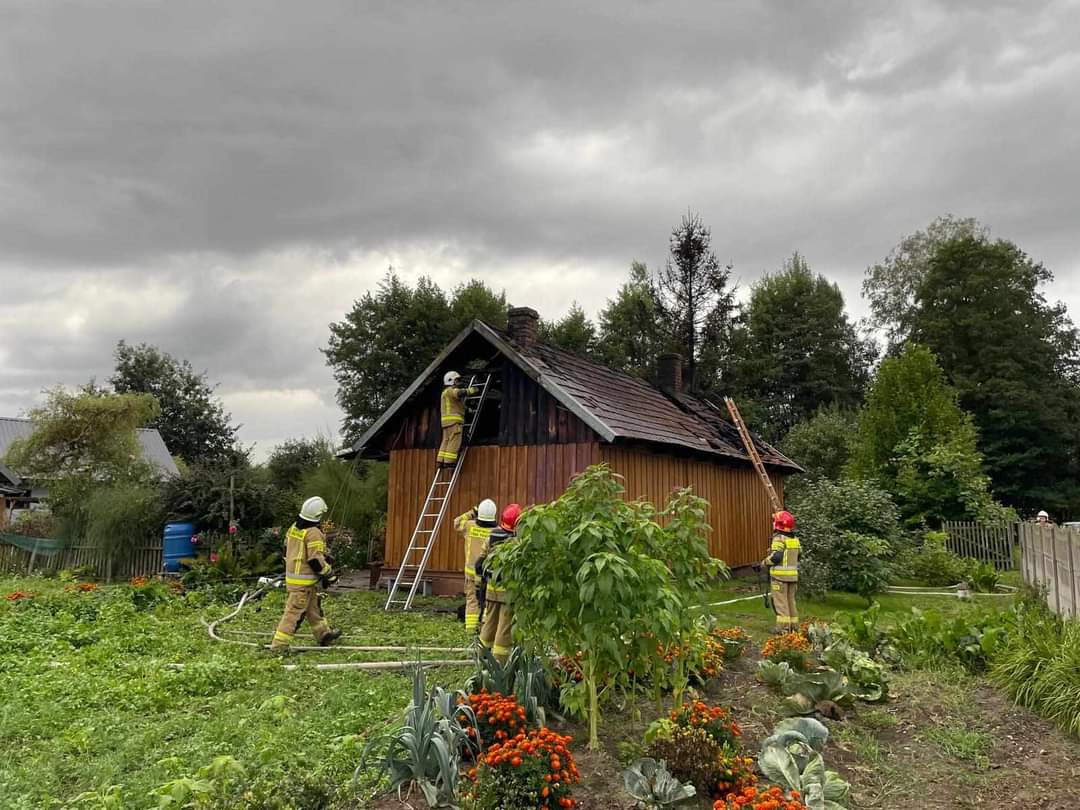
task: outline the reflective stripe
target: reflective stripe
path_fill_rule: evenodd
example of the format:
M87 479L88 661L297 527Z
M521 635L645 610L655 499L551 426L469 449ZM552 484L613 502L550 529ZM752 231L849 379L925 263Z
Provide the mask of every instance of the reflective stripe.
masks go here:
M776 624L798 624L799 620L797 616L782 616L778 614L776 617Z
M437 461L456 461L458 454L446 451L439 451L437 454Z
M309 579L306 575L286 575L286 585L299 586L311 586L317 584L318 578L313 575L311 575Z
M491 649L495 655L507 655L511 652L511 648L495 644Z
M441 423L444 427L456 424L464 424L464 416L452 415L441 417Z
M467 612L465 616L465 626L467 630L475 630L479 624L479 613L475 613Z
M779 566L774 566L770 571L770 576L775 579L784 582L794 582L798 581L798 568L787 568Z
M467 564L464 569L464 574L475 577L477 575L476 571L474 567Z
M308 551L314 551L325 552L326 548L325 542L321 541L315 541L308 543Z
M287 642L292 640L294 634L285 633L277 629L274 634L274 641L283 641Z

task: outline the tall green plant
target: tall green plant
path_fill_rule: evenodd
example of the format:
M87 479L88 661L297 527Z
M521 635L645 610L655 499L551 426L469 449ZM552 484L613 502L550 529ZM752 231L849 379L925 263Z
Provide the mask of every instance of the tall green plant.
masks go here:
M138 482L121 482L111 486L98 488L90 495L87 506L86 538L93 545L102 550L110 561L110 579L112 565L125 558L149 540L159 535L164 521L164 511L160 491L156 486Z
M707 556L703 502L688 493L678 493L659 515L651 505L623 500L624 489L605 464L586 469L557 501L527 511L519 524L519 541L501 546L493 553L515 605L515 623L527 645L543 652L549 645L569 655L581 651L582 683L564 686L564 698L583 707L589 719L590 747L599 747L600 697L619 683L626 684L629 672L657 672L663 663L657 646L677 644L690 625L689 607L697 602L705 582L719 567Z

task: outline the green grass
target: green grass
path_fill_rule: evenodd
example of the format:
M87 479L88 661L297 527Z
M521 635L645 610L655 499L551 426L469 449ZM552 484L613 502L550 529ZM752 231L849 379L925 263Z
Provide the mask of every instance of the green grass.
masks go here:
M982 731L967 728L957 725L950 725L932 728L925 732L925 738L939 746L945 754L961 759L975 762L984 768L988 765L988 756L992 743L990 735Z
M1003 608L1011 604L1011 600L1005 598L975 602L964 602L952 596L911 596L883 593L872 598L881 605L880 624L886 627L909 615L912 608L933 609L948 616L961 614L990 604ZM799 614L802 619L813 618L831 621L839 614L857 614L868 608L866 600L855 594L834 591L821 598L797 598ZM730 624L740 624L759 635L768 633L774 625L774 615L760 597L722 606L710 606L709 610L721 621L730 620ZM735 578L721 583L708 594L707 603L719 602L761 593L764 586L754 578Z
M148 611L135 608L126 585L89 593L65 593L60 582L36 579L0 579L0 597L15 590L34 592L34 599L0 603L0 746L6 754L0 762L0 791L5 809L65 807L84 791L105 794L115 785L126 809L156 806L151 790L179 776L190 775L219 755L232 756L246 768L254 796L303 796L300 806L311 806L321 799L342 807L349 800L345 788L360 757L361 736L398 714L408 701L409 674L362 671L320 671L306 668L307 663L379 658L374 654L351 654L341 651L295 655L289 659L305 668L289 672L268 652L210 640L202 621L226 614L226 605L207 603L201 593L172 597ZM464 631L451 614L386 615L376 594L352 593L326 600L326 612L356 643L458 645L465 641ZM269 636L280 615L284 595L276 592L226 627ZM439 670L431 679L453 684L461 681L462 669ZM260 635L235 635L246 640L260 640ZM183 663L183 672L168 666Z

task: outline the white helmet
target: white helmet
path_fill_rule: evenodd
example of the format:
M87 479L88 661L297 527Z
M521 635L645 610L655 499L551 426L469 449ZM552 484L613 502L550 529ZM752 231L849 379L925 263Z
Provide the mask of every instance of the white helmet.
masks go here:
M496 520L497 512L497 508L495 502L490 499L485 499L477 506L477 516L478 520L493 522Z
M327 505L323 498L316 496L304 501L299 515L301 519L312 521L320 521L328 509Z
M1045 510L1041 510L1037 513L1037 517L1042 518L1049 518L1048 514Z
M449 371L444 376L444 385L449 386L454 385L460 378L460 374L455 371Z

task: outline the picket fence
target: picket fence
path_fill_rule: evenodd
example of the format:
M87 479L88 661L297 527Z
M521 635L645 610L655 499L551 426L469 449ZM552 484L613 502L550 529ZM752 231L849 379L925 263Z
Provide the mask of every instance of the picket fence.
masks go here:
M0 542L0 572L27 574L35 572L50 573L80 567L89 568L97 578L127 579L134 576L154 576L163 570L163 547L159 545L139 548L125 558L113 562L110 570L110 561L107 555L94 546L80 545L68 546L53 555L36 554L34 551Z
M1070 528L1046 527L1031 523L1019 524L1019 534L1022 553L1022 574L1025 582L1045 592L1048 607L1063 618L1076 618L1080 612L1080 531Z
M1016 566L1014 548L1018 540L1018 529L1022 524L1013 523L991 524L975 522L945 521L942 529L947 534L946 548L956 555L993 564L999 570L1013 570Z

